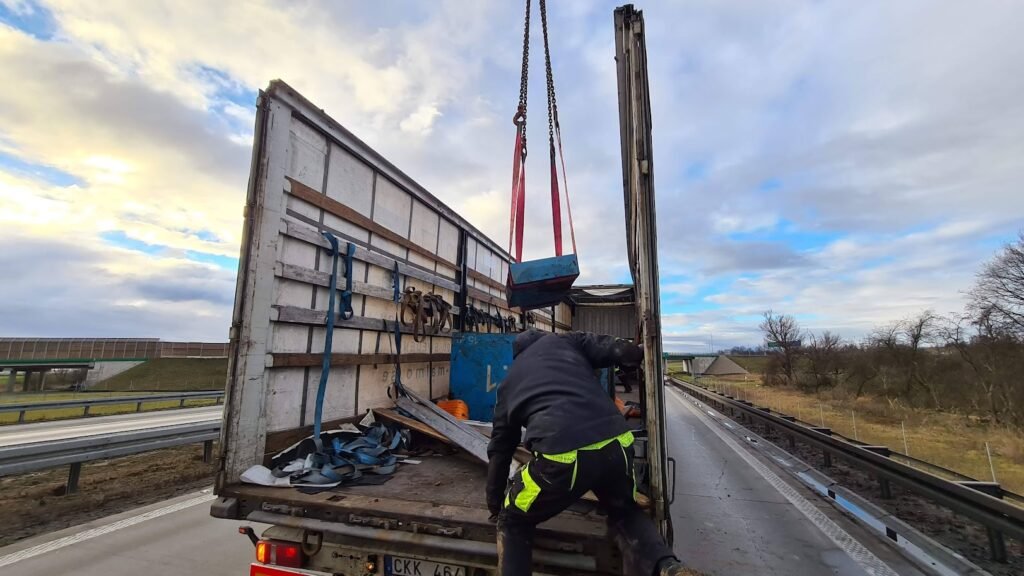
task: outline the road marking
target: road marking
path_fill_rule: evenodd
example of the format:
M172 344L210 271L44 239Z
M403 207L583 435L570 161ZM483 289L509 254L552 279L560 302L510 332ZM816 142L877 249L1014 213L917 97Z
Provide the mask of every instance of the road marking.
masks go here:
M28 559L132 526L153 519L186 509L201 504L206 503L216 498L213 494L205 493L198 496L148 512L106 525L84 531L12 553L0 558L0 568Z
M873 576L899 576L896 572L843 529L832 521L813 504L802 496L792 487L742 447L735 440L712 424L701 411L691 406L689 401L681 396L681 392L669 388L683 405L700 419L716 435L790 502L820 530L851 558Z

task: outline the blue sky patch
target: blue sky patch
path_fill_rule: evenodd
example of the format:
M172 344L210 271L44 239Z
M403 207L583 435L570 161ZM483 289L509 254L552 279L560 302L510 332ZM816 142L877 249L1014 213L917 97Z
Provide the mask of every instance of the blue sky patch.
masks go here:
M125 232L118 230L116 231L109 231L101 233L100 236L104 241L125 249L142 252L148 254L159 254L166 250L167 246L146 243L146 242L129 237Z
M34 1L28 1L19 5L18 9L13 9L4 3L0 3L0 21L41 40L48 40L52 39L57 29L57 24L51 12Z
M702 180L706 177L708 168L707 163L700 161L695 161L686 166L684 173L685 178L692 181Z
M186 251L185 255L189 260L214 265L227 270L237 270L239 260L237 258L193 251Z
M225 71L205 65L196 65L193 69L198 79L216 87L216 90L212 96L214 100L231 102L244 107L255 107L258 91L249 87L242 82L232 77Z
M29 162L18 157L0 152L0 170L9 173L42 181L55 186L66 187L76 185L83 185L83 180L71 174L50 166Z
M783 219L777 222L775 226L771 228L747 232L739 232L727 234L728 239L738 242L776 242L784 244L794 250L799 251L804 251L820 249L837 240L841 239L845 234L833 231L801 229L795 222Z

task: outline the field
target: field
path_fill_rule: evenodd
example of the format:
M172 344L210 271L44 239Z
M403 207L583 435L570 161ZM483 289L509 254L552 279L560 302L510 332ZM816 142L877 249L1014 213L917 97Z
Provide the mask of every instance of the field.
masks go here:
M756 377L747 381L726 379L699 378L701 384L719 388L738 397L792 416L810 424L829 427L838 433L870 444L887 446L895 451L904 452L904 428L906 436L906 450L911 456L984 481L991 481L993 467L997 481L1010 491L1024 494L1024 435L1020 431L992 425L964 415L927 410L911 409L876 398L860 398L855 400L839 391L831 391L815 394L788 388L769 388L762 386ZM985 447L987 441L994 465L990 468ZM670 362L669 371L674 370Z
M178 391L221 390L225 388L227 368L227 358L160 358L146 362L101 382L91 389L98 391L161 391L165 392Z
M749 372L759 374L763 373L769 358L766 356L743 356L731 355L728 357Z

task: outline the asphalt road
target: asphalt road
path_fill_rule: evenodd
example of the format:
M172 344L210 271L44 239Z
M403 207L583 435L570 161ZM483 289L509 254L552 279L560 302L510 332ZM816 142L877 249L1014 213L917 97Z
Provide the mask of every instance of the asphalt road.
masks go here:
M0 446L7 446L118 432L161 427L195 422L216 421L221 420L223 407L218 405L215 406L148 412L109 416L84 418L15 425L0 427Z
M214 519L209 516L209 504L213 496L208 492L192 494L59 532L27 540L0 550L0 572L6 576L121 576L206 575L243 576L248 574L248 566L254 559L253 546L245 536L238 534L236 528L240 523ZM258 533L266 527L253 525Z
M674 525L676 554L687 564L710 575L781 575L804 574L844 576L853 575L921 574L871 534L852 523L811 492L781 478L785 475L754 451L729 438L728 432L673 390L667 392L669 453L679 463L676 474L675 501L671 508ZM20 543L0 550L0 571L7 576L124 576L176 574L242 576L253 557L252 545L235 530L237 523L209 517L210 493L194 494Z
M730 431L704 414L675 389L666 390L669 453L677 462L674 502L671 506L675 553L687 565L711 575L793 575L798 574L847 576L871 574L878 576L889 574L916 575L921 573L876 537L850 521L819 497L796 482L788 481L778 467L731 437Z

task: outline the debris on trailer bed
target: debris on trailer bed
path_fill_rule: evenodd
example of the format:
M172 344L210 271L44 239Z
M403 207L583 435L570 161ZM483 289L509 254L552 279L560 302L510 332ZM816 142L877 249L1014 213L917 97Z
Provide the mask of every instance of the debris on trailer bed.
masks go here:
M408 390L403 390L407 395L398 399L393 408L372 408L358 425L349 424L321 433L321 450L310 436L281 451L271 459L272 468L260 465L251 466L240 478L245 483L277 488L296 488L303 493L314 494L339 486L353 487L385 484L402 467L419 464L422 460L409 460L410 455L420 456L424 451L409 453L414 444L409 433L414 431L436 441L460 448L478 463L487 463L488 435L480 431L484 427L459 420L436 405ZM531 453L521 445L516 451L510 475L533 458ZM638 505L646 509L651 505L648 497L638 492L636 496ZM588 504L598 501L593 493L589 492L581 498ZM427 454L437 454L429 449Z
M241 480L247 483L279 488L298 487L310 487L329 488L343 484L379 484L386 480L372 479L366 475L382 477L391 475L397 468L399 460L393 452L408 444L408 431L382 424L358 427L348 423L338 429L323 432L318 440L310 436L282 451L271 459L272 469L262 465L252 466L241 475Z

